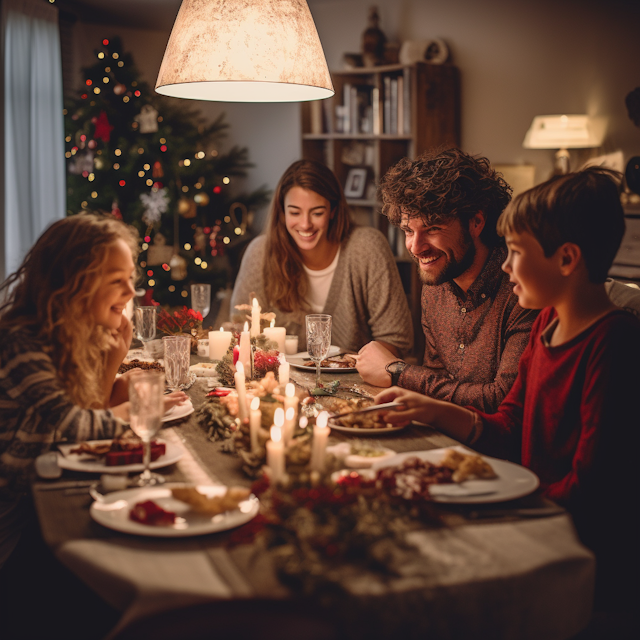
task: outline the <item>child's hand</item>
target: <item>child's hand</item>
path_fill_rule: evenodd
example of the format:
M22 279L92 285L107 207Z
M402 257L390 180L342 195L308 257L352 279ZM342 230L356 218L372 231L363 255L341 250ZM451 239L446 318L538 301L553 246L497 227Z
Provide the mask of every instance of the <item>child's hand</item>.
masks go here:
M394 401L400 402L406 405L404 409L387 411L384 415L384 420L394 425L403 426L413 421L429 424L433 418L434 410L440 402L423 395L397 387L393 387L379 393L375 398L375 404L381 404Z
M187 394L182 391L175 391L163 397L165 413L174 406L183 404L188 398Z

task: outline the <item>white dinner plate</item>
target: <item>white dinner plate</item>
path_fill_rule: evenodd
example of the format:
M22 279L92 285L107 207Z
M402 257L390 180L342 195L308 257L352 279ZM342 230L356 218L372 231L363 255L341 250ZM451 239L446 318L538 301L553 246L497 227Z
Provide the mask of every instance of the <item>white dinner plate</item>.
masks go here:
M226 530L237 527L253 519L259 511L259 500L253 494L239 505L237 509L212 517L194 512L189 505L172 497L171 487L166 485L161 487L151 487L130 489L111 493L91 505L90 514L95 521L104 526L122 532L137 535L157 537L185 537L202 535ZM176 513L177 522L170 525L147 525L131 520L129 516L131 510L136 504L150 499L164 509ZM224 494L226 486L197 486L198 491L210 497Z
M371 428L370 429L364 428L346 427L338 424L334 419L328 419L328 426L333 430L354 435L363 436L373 436L398 432L404 429L408 425L404 425L399 427Z
M167 411L164 415L161 420L163 422L168 422L186 417L194 412L194 408L192 403L189 397L185 402L180 405L176 405Z
M482 456L493 468L498 477L494 479L470 480L454 484L430 485L430 494L436 502L456 504L479 503L491 503L507 501L525 496L536 490L539 485L539 479L533 472L522 466L506 461L486 456ZM448 448L434 450L409 452L403 453L376 463L371 468L375 470L387 467L397 466L410 457L416 457L438 465ZM449 447L464 453L470 453L469 449L459 446Z
M315 364L308 365L303 363L307 360L309 360L309 355L307 351L303 351L295 354L286 356L286 360L292 366L298 369L316 373L316 368ZM321 372L326 373L349 373L358 372L355 367L342 368L344 367L321 367ZM328 357L336 355L340 352L340 347L332 345L329 350Z
M107 466L104 459L98 458L84 454L70 453L71 449L76 448L78 444L65 444L58 447L62 453L58 452L58 465L64 469L92 473L122 474L144 471L143 463L138 463L126 465ZM166 449L166 453L150 463L150 469L161 468L177 462L184 454L183 448L177 444L158 439L159 444L164 442ZM104 441L90 441L91 444L102 442L112 442L109 440Z

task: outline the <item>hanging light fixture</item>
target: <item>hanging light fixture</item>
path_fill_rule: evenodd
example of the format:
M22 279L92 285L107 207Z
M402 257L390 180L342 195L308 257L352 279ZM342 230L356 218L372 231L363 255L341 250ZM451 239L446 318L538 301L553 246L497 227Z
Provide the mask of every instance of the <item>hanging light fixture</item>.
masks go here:
M229 102L294 102L327 98L335 94L317 31L306 0L183 0L167 45L156 84L156 92L170 97Z

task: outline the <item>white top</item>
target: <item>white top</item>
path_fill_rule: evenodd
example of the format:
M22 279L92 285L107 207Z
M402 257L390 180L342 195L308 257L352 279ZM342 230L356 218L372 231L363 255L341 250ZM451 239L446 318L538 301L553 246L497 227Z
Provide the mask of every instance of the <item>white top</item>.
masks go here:
M340 248L339 248L331 264L324 269L318 270L312 270L303 265L304 270L307 275L309 282L309 291L306 298L306 301L314 313L321 313L324 309L326 303L333 278L337 266L340 253Z

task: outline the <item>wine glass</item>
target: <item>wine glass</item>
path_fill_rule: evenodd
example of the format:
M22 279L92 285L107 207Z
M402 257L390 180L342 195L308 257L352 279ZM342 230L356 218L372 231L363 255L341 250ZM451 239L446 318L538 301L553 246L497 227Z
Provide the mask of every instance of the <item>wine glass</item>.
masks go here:
M203 319L207 316L210 310L211 290L211 284L191 284L191 306L194 311L199 311L202 315Z
M147 343L156 337L156 322L157 314L156 307L152 306L141 306L136 308L135 312L136 328L137 335L144 345L144 351L146 355L150 355L147 348Z
M159 430L161 426L161 419L164 413L164 375L158 371L142 371L130 378L129 387L130 415L130 427L143 442L143 459L144 469L141 475L134 479L133 483L139 486L150 486L164 483L164 477L150 471L151 445L151 440Z
M331 327L332 319L331 315L325 314L312 314L306 316L307 351L311 360L316 364L316 387L320 386L321 361L328 356L331 344Z

